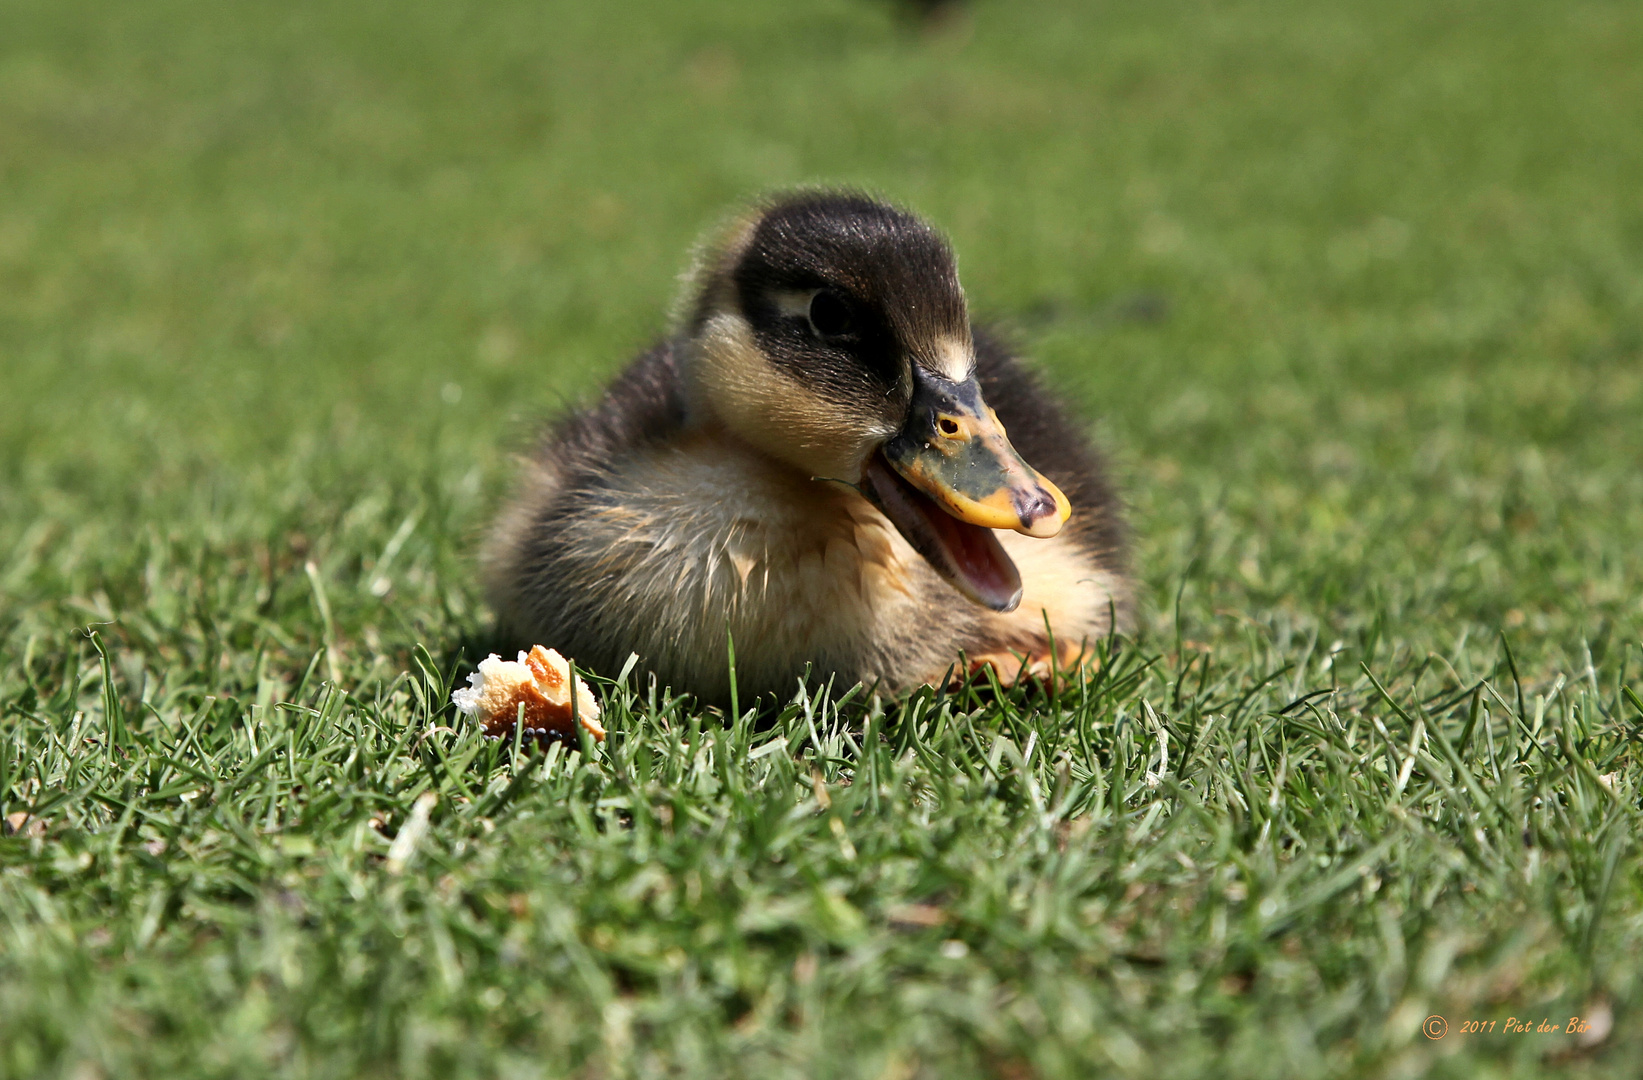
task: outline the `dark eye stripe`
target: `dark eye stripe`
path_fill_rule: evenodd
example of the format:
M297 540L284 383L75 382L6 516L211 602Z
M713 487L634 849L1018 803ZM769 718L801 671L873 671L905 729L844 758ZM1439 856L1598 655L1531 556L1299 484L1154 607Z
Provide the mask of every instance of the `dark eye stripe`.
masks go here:
M872 302L812 280L799 282L743 283L745 312L759 338L760 346L773 363L793 373L801 381L819 386L860 387L864 378L877 387L872 393L893 392L902 382L904 363L894 332Z
M825 338L847 335L855 330L857 319L850 303L829 290L820 290L812 296L808 310L809 321L817 334Z

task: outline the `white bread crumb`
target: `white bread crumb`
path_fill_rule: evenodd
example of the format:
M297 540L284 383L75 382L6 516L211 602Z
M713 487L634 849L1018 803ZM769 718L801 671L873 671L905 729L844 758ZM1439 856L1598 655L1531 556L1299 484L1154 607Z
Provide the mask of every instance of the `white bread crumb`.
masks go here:
M568 736L573 732L571 694L574 681L576 721L597 740L602 741L606 730L598 723L601 709L586 684L579 676L573 678L569 662L556 651L536 645L528 653L520 651L517 661L503 661L496 653L481 661L477 670L468 677L469 687L452 692L452 703L465 715L483 725L490 736L509 734L523 710L527 734Z

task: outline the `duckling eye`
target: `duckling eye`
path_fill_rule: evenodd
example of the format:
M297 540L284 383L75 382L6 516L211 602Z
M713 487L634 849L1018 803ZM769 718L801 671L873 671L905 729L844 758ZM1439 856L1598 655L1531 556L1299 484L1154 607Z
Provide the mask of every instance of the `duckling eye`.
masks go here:
M812 328L821 337L834 337L850 333L854 326L854 318L850 304L830 291L820 290L812 296L807 313Z

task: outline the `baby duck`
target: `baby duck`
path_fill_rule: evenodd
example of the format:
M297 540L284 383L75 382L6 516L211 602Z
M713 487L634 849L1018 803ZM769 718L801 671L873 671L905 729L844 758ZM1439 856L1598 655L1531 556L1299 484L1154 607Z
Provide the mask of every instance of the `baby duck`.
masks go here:
M488 595L503 633L523 645L546 642L596 671L614 672L632 652L664 684L714 703L730 699L730 643L740 695L791 694L802 677L894 694L951 677L962 654L974 669L989 662L1003 678L1077 666L1096 641L1128 622L1131 600L1119 503L1081 430L994 339L971 327L952 252L940 233L912 214L856 193L803 192L768 201L701 250L687 287L681 328L634 360L595 406L560 421L535 452L482 553Z

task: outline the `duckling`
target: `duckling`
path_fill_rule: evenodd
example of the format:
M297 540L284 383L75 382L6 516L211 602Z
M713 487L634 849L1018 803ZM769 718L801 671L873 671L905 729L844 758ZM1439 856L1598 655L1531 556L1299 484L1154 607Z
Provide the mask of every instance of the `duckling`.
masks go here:
M939 232L911 213L855 192L807 191L767 200L701 248L686 285L678 331L635 359L593 407L572 413L553 428L530 458L481 555L489 599L502 633L523 645L546 642L595 671L615 671L632 652L665 685L714 703L730 700L732 646L740 695L791 694L803 678L894 695L952 677L961 657L1003 675L1076 667L1099 639L1128 623L1132 602L1120 505L1096 454L1063 409L992 336L971 326L953 252Z

